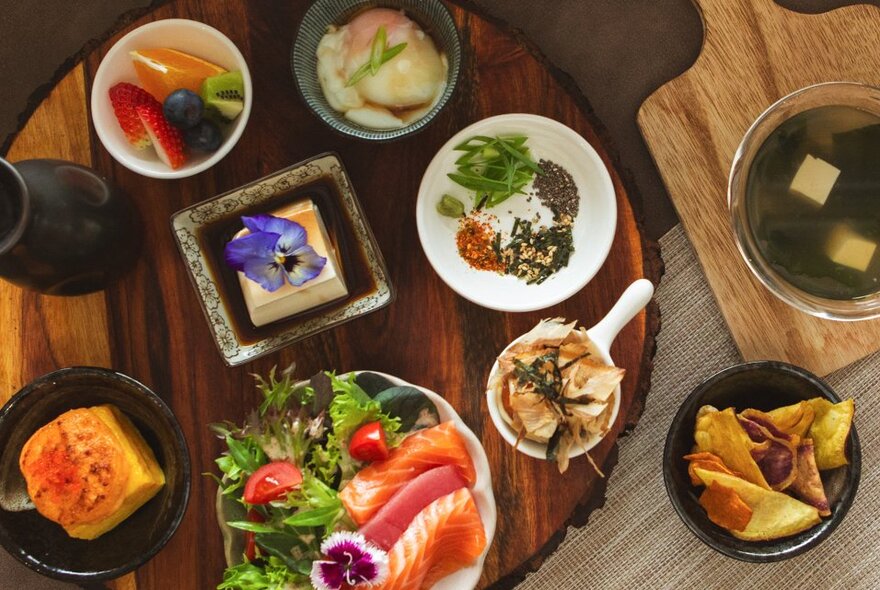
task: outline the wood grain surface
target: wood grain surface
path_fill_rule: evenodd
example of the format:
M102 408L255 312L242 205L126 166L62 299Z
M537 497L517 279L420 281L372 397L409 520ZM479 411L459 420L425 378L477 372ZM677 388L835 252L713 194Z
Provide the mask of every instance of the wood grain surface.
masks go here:
M733 156L748 127L773 102L799 88L824 81L847 80L880 85L880 9L873 6L852 6L821 14L806 15L789 11L768 0L695 0L704 19L705 37L701 56L687 72L662 87L646 100L639 113L640 126L736 342L746 360L775 359L791 362L823 375L847 365L880 348L880 320L849 323L818 319L797 310L775 298L751 273L737 250L729 220L726 189Z
M213 470L222 443L209 435L207 424L225 419L240 420L259 400L250 375L295 362L304 377L322 369L383 371L434 390L448 398L484 444L492 466L500 520L480 587L509 588L559 544L568 524L584 525L591 510L604 502L605 484L580 458L563 477L553 465L514 452L494 430L485 405L483 391L494 357L506 344L543 317L561 315L591 325L601 318L630 282L644 276L657 283L663 270L657 248L643 239L628 194L601 127L570 79L550 66L528 42L506 28L475 13L470 5L450 4L464 40L464 74L452 103L422 134L405 140L379 146L336 136L308 111L296 94L288 63L293 34L308 2L179 0L164 5L106 41L56 87L16 139L9 158L62 157L91 165L129 192L144 219L145 251L125 277L102 294L76 299L50 299L1 284L0 315L4 328L4 357L0 366L0 393L4 398L38 375L64 365L93 364L114 367L148 384L171 405L187 437L195 474ZM455 295L430 268L419 246L413 215L419 178L436 150L457 130L484 117L507 112L532 112L555 118L578 130L599 152L610 169L617 196L618 230L609 260L589 285L569 300L542 312L510 315L483 309ZM338 152L347 167L389 267L399 298L388 308L241 367L227 368L217 353L167 223L175 211L328 149ZM254 108L247 128L234 150L209 172L174 182L141 177L117 164L98 142L85 112L90 80L107 49L133 26L168 17L194 18L218 28L231 38L247 58L254 81ZM186 518L167 547L133 575L119 582L118 589L211 588L219 582L225 564L212 501L217 486L209 479L196 476ZM625 328L610 351L617 364L626 368L620 417L611 435L591 453L608 474L616 461L616 435L633 427L640 416L649 384L659 313L654 303Z

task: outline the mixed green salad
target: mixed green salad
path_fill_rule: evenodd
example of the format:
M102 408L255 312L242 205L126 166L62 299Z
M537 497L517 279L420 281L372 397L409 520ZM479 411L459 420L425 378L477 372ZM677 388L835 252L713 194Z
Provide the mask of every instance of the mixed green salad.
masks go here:
M327 554L327 540L356 529L337 494L357 472L371 462L384 459L408 432L440 423L436 405L421 391L411 386L396 386L383 376L371 372L338 376L330 371L317 374L307 382L296 384L289 369L278 378L274 368L267 379L255 377L264 400L241 427L229 422L210 425L212 430L225 441L227 449L216 461L222 475L216 477L224 501L234 506L243 518L227 521L227 526L241 531L245 541L240 563L227 568L218 590L287 590L322 586L314 580L315 565Z

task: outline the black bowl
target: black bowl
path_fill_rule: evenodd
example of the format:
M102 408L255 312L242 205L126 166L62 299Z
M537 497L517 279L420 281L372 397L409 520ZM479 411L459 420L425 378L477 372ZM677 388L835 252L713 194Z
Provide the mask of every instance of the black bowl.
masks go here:
M116 578L139 567L155 555L172 537L184 515L190 492L191 479L189 455L182 431L170 409L156 394L134 379L107 369L73 366L43 376L24 387L0 411L0 497L9 497L26 488L18 466L19 454L24 444L36 430L69 409L112 403L131 419L153 451L166 476L166 484L157 495L115 528L94 540L73 539L58 525L41 516L36 510L10 511L0 508L0 544L12 555L31 569L52 578L81 583Z
M699 539L722 554L744 561L757 562L774 562L794 557L818 545L840 524L852 503L859 484L861 468L861 452L855 425L850 431L847 453L850 464L821 474L829 496L832 514L817 525L799 534L774 541L757 542L740 540L710 521L698 501L700 489L691 484L683 456L691 452L694 442L694 427L698 408L708 404L720 409L734 407L738 412L749 407L766 411L815 397L823 397L835 403L841 401L835 392L822 380L805 370L783 362L762 361L736 365L722 371L702 383L686 399L672 421L665 444L663 460L664 481L670 500L681 519Z

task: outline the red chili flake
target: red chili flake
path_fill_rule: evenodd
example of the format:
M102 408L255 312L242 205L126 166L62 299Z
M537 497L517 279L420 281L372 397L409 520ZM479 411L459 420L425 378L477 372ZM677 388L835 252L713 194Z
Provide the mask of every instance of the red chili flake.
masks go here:
M495 231L489 223L485 222L474 216L470 216L460 219L459 228L456 234L456 242L460 257L474 269L502 272L505 268L494 247L496 236Z

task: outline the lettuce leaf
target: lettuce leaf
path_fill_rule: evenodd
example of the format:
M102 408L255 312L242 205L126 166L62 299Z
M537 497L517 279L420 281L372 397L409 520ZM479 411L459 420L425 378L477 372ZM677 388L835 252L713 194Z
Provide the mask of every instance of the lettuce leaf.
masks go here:
M400 418L392 417L382 411L381 404L368 396L366 392L356 383L354 373L342 378L329 374L335 396L331 402L329 411L332 423L332 430L338 442L347 442L353 433L362 425L369 422L380 421L387 435L395 433L401 428Z
M306 575L293 571L281 560L273 556L266 561L262 567L249 562L245 562L236 566L225 569L223 582L217 586L217 590L285 590L289 588L311 588Z

